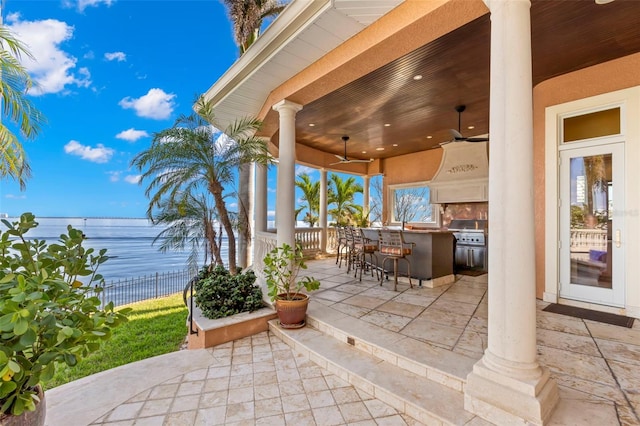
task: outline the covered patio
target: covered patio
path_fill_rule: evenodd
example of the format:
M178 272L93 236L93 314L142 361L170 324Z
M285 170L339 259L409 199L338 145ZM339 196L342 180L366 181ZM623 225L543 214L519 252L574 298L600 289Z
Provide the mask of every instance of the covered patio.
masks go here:
M350 424L407 425L482 425L489 424L463 409L462 387L475 362L481 358L487 342L487 275L477 277L459 276L454 284L433 289L408 286L403 282L395 293L389 280L381 286L368 275L360 281L336 266L334 258L309 262L309 273L321 279L323 289L313 294L308 320L311 327L283 332L274 322L270 331L212 348L177 352L114 369L67 384L47 392L47 424L162 425L226 425L249 424L288 425L343 425ZM640 380L640 328L638 322L630 329L544 312L545 301L537 303L537 354L558 384L561 400L548 425L640 425L636 412L640 407L637 384Z

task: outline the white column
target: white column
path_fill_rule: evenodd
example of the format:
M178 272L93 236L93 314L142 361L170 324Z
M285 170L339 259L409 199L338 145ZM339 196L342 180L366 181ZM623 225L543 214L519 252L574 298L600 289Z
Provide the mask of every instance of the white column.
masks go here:
M255 166L255 173L256 177L255 182L255 228L256 232L263 232L267 230L267 216L268 212L267 207L267 195L268 191L267 182L267 176L268 166L257 164Z
M370 176L366 175L367 176L363 176L363 200L362 202L363 212L365 215L369 215L370 211Z
M320 249L322 253L326 253L327 245L327 210L327 202L328 198L327 195L328 191L327 182L327 169L320 169L320 189L319 212L319 223L321 230Z
M488 349L467 378L465 389L465 409L497 424L541 424L548 419L558 400L556 383L550 379L548 370L540 366L536 359L536 314L534 226L533 129L530 6L530 0L484 0L491 10L490 143L489 215L488 266L489 273L488 292Z
M291 247L295 247L295 126L295 116L298 111L302 109L301 105L286 100L274 104L273 109L279 113L279 161L277 179L277 203L276 208L277 246L288 243Z

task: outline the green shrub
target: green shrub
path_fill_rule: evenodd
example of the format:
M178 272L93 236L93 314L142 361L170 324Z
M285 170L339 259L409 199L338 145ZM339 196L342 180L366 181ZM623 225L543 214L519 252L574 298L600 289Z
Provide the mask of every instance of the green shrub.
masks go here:
M95 294L104 283L103 277L95 272L98 266L107 260L106 249L95 252L93 248L85 249L82 245L84 238L82 232L69 226L57 243L47 244L44 240L29 240L24 234L38 226L32 213L24 213L17 222L1 221L7 230L0 233L0 409L3 414L19 415L25 411L33 411L38 400L37 389L41 383L53 377L57 362L73 367L79 361L100 348L100 343L110 338L113 328L126 320L125 314L130 310L115 311L112 303L100 310L100 300Z
M201 310L204 316L211 319L222 318L242 312L251 312L263 307L262 292L259 286L255 285L256 277L253 271L249 270L244 273L240 272L233 276L223 266L217 266L211 271L202 271L199 280L195 285L195 303Z

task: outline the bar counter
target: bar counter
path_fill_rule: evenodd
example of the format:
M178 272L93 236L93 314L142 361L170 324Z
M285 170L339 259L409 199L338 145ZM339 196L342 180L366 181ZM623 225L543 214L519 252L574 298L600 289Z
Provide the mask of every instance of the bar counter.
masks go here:
M454 261L455 239L452 232L448 231L419 229L407 229L402 231L406 243L415 243L411 254L407 258L411 264L411 272L412 280L418 280L418 284L430 287L435 287L455 282L454 267ZM375 240L379 239L378 232L380 228L363 228L366 237ZM400 260L398 264L398 276L407 276L407 262ZM393 261L387 261L385 267L387 268L386 272L393 281ZM384 256L377 252L378 266L382 266Z

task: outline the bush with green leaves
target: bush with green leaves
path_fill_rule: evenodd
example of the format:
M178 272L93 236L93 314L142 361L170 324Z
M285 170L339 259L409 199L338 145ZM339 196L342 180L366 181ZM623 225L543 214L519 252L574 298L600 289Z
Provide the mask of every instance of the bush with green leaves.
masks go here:
M204 269L194 287L196 292L194 301L206 318L214 319L221 318L243 312L251 312L263 307L262 291L259 286L255 285L256 277L255 273L251 270L232 275L223 267L218 265L211 271Z
M312 277L308 276L298 279L298 275L301 270L307 269L304 259L304 255L299 244L295 249L285 242L280 246L276 247L270 251L264 259L264 267L263 271L265 275L268 290L268 294L272 302L278 299L285 300L296 300L304 287L309 292L319 289L320 285L320 281Z
M5 231L0 230L0 409L2 416L19 415L26 411L33 411L38 400L38 385L54 376L56 363L63 362L70 366L76 365L78 361L100 348L100 342L109 338L113 328L125 321L128 310L115 311L112 302L101 310L99 297L95 294L102 289L104 278L96 272L99 265L108 259L105 248L97 253L93 249L82 247L84 236L82 231L67 226L67 234L62 234L58 242L49 244L44 240L30 239L25 234L38 226L32 213L24 213L19 220L11 223L7 219L2 220Z

